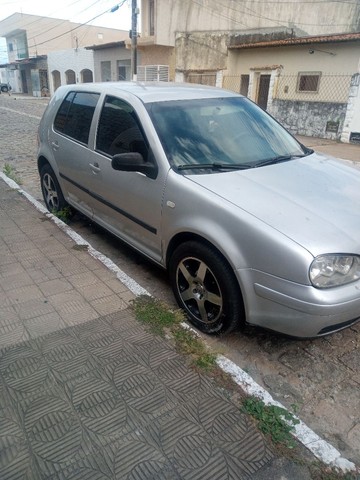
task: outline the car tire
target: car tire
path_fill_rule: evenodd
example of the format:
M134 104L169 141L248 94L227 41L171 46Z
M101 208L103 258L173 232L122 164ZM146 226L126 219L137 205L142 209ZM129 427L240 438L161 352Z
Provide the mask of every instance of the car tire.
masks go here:
M8 87L4 86L2 86L1 89L2 92L7 93L8 91Z
M44 200L47 208L51 213L55 213L60 211L67 207L68 205L64 198L61 188L54 172L50 165L46 164L41 168L40 175L41 187Z
M180 307L185 310L191 323L201 331L208 334L228 332L244 324L244 311L241 293L235 275L224 257L212 246L195 241L189 241L176 248L169 261L169 275L175 297Z

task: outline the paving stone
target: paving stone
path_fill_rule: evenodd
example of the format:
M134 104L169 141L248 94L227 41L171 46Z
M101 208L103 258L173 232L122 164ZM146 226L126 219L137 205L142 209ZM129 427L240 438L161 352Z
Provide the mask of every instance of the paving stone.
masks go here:
M73 286L66 279L62 278L59 279L49 280L43 283L38 284L40 289L44 295L45 297L72 290L73 290Z
M2 422L1 447L10 449L15 454L0 457L0 478L7 479L27 471L50 478L94 478L105 468L114 472L115 478L136 478L191 479L209 478L214 479L235 479L251 476L270 462L273 455L251 421L218 390L202 381L201 376L189 370L183 358L172 352L172 371L163 364L162 375L158 375L160 363L156 362L155 372L151 363L137 357L138 347L127 340L125 349L119 330L112 329L113 317L103 317L82 325L37 338L37 348L26 342L0 352L0 369L2 381L13 397L9 407L19 422ZM89 329L98 334L107 329L107 341L103 346L108 352L111 341L113 354L107 357L107 367L104 371L100 343L84 343L78 338L88 338ZM158 338L153 343L153 358L161 358L163 349L169 349L165 341ZM123 330L127 323L120 323Z

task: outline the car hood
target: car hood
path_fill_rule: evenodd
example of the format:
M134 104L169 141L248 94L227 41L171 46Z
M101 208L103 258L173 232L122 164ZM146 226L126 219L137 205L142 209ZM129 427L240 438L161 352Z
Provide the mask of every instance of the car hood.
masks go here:
M340 160L314 153L306 157L282 163L252 169L204 175L190 175L189 179L256 217L304 247L314 256L325 253L360 253L360 170Z

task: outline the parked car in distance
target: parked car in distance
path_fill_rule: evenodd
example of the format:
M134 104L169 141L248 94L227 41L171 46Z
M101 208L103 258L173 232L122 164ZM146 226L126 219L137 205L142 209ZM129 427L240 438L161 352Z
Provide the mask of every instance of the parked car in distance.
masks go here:
M12 90L10 89L12 89L10 84L8 83L0 83L0 93L2 92L6 93L10 91Z
M216 88L183 84L114 83L71 85L60 87L50 101L39 125L38 167L45 204L50 211L60 210L69 204L168 271L175 298L194 325L205 333L228 332L246 322L297 337L318 337L357 323L360 317L360 171L338 160L317 154L302 145L268 114L239 94Z

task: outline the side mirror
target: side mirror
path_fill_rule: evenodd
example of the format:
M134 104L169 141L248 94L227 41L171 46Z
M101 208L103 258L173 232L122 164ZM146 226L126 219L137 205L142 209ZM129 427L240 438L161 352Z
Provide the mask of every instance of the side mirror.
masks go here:
M132 172L139 172L144 174L150 178L154 179L157 177L158 169L156 164L148 162L144 162L143 156L139 153L135 152L131 152L127 153L124 153L113 155L111 165L114 170Z

